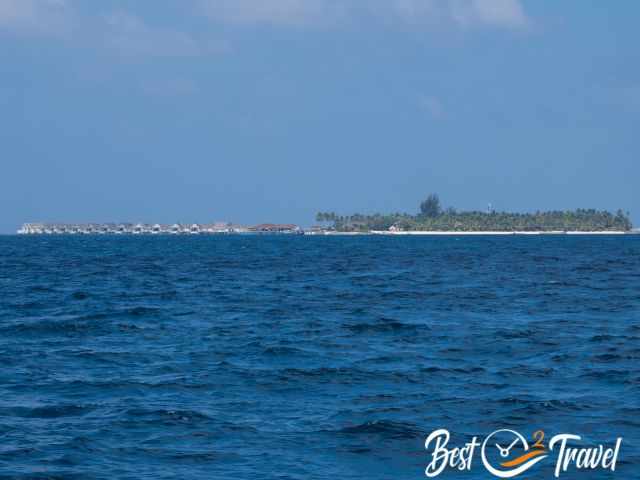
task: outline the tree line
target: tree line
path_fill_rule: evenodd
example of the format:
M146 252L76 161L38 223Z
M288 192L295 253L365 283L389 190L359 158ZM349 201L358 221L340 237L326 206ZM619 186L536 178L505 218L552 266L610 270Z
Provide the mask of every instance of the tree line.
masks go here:
M392 228L403 231L574 231L630 231L633 227L628 212L618 211L614 213L608 211L591 209L582 209L559 211L549 211L529 213L497 212L489 209L485 211L458 211L453 208L442 208L438 194L431 194L421 203L417 214L400 213L367 215L358 213L351 215L339 215L334 212L321 212L316 215L316 221L325 224L329 224L329 228L344 232L364 232L374 230L388 230Z

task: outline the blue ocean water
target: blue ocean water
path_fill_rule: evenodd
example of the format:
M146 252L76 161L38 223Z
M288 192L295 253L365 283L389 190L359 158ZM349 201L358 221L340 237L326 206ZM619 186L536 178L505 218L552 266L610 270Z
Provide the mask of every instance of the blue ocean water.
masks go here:
M458 445L504 427L529 435L542 428L548 437L562 432L582 435L585 445L614 444L616 437L624 437L616 472L569 470L561 478L640 478L640 236L608 237L308 237L304 236L138 237L0 237L0 478L161 479L422 479L430 458L423 445L431 430L447 428ZM438 478L491 478L476 459L471 471L448 470ZM553 478L553 462L546 462L517 478Z

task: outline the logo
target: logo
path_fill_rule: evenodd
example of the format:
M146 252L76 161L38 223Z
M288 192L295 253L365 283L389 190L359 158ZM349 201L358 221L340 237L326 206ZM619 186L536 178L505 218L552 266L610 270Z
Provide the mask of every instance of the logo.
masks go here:
M554 476L558 478L570 469L581 470L591 470L602 469L614 472L623 438L618 438L613 447L598 446L594 447L576 447L568 445L570 441L577 442L581 441L580 435L562 434L553 436L546 446L544 430L538 430L533 433L529 443L524 436L515 430L507 429L496 430L484 438L481 444L477 436L463 446L449 448L451 437L449 431L443 428L432 432L425 441L425 449L430 453L431 459L425 471L426 476L430 478L436 477L448 469L463 471L470 471L473 467L474 457L476 449L480 448L480 457L483 468L497 478L514 478L549 458L554 456L555 466Z
M484 439L481 450L482 461L485 468L496 477L503 478L512 478L528 470L533 466L548 457L547 452L543 445L544 432L540 430L533 434L535 442L531 448L524 437L514 430L502 429L494 432ZM518 452L514 459L512 452Z

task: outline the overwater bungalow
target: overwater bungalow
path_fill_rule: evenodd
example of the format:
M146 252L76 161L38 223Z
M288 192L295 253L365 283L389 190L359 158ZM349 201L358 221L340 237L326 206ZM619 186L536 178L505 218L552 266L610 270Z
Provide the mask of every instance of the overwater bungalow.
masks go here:
M222 222L207 224L183 224L177 223L172 225L139 223L134 224L128 223L95 223L73 224L43 223L24 223L16 233L23 234L55 234L84 235L104 235L108 234L119 235L132 234L136 235L147 234L187 234L191 235L204 234L222 234L251 232L256 233L303 233L298 226L291 224L262 224L250 228L240 225Z
M259 233L299 233L300 229L297 225L291 224L272 224L261 224L250 228L251 231Z

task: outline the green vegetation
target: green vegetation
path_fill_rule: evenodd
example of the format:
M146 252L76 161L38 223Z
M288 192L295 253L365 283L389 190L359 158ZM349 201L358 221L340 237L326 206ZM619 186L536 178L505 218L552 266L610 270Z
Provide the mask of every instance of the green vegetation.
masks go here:
M438 195L434 194L430 194L425 201L421 202L420 207L420 215L424 218L436 218L441 215L442 211L441 210L440 201Z
M363 232L375 230L388 230L392 227L402 231L578 231L628 231L633 228L628 214L619 209L615 214L607 211L599 211L592 209L579 209L572 211L551 211L531 213L487 212L475 211L459 212L452 208L443 210L437 195L433 194L420 204L420 212L416 215L404 213L342 216L332 212L318 213L315 221L330 224L332 229L344 232Z

